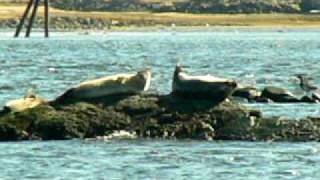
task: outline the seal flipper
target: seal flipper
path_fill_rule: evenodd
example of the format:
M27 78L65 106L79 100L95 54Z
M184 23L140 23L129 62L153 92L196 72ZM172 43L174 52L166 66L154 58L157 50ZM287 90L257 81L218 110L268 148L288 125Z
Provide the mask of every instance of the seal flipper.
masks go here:
M58 97L54 100L50 102L51 105L60 104L65 104L70 102L74 100L74 88L72 88L68 90L60 96Z
M137 74L140 78L140 80L143 84L143 89L140 93L148 91L150 87L151 83L152 73L150 68L146 68L145 70L140 70L142 71L137 72Z

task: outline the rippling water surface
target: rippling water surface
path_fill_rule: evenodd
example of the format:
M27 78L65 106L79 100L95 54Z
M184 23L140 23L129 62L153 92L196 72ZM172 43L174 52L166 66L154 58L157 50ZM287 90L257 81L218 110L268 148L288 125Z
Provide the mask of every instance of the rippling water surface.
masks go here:
M170 92L172 75L176 62L189 66L188 70L194 74L212 74L235 79L240 82L262 88L268 85L275 85L285 87L300 96L304 95L299 89L294 74L304 73L313 76L316 84L320 85L320 30L303 29L278 31L270 30L228 30L224 31L198 32L121 32L84 34L78 33L53 33L51 39L43 39L41 33L30 39L12 39L12 33L0 32L0 106L10 99L20 98L31 88L35 88L38 93L45 97L52 99L70 87L84 80L122 72L133 72L150 66L154 71L152 91L162 93ZM11 179L32 178L52 179L54 177L76 177L86 179L174 179L178 177L185 179L195 178L202 179L222 178L249 179L273 179L284 178L301 179L301 177L320 178L317 168L320 159L319 150L320 146L316 143L303 143L299 144L283 143L278 144L238 142L197 142L191 141L179 142L161 141L151 142L143 141L117 141L110 143L74 141L62 142L50 142L8 143L0 144L0 177ZM310 116L320 116L320 106L308 104L268 104L248 104L249 107L261 109L266 116L289 116L295 118Z
M320 150L320 144L316 143L302 143L298 144L288 143L264 143L242 142L213 142L191 141L159 141L137 140L135 141L118 141L102 142L88 141L40 142L12 143L0 144L0 165L1 169L0 176L4 179L200 179L266 179L320 179L320 174L318 167L320 160L319 152Z

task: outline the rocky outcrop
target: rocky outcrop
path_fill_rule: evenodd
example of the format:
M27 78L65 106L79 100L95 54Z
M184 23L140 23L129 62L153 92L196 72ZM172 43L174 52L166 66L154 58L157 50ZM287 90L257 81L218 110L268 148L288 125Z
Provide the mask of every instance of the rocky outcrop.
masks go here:
M279 87L270 86L266 87L261 91L256 88L252 87L241 87L236 89L232 95L232 99L237 100L243 101L244 100L251 103L273 103L271 102L280 103L319 103L320 99L320 97L319 92L315 92L310 95L306 95L300 98L295 95L288 90L285 89L280 87Z
M246 118L245 121L236 121L236 120L229 122L223 127L217 128L216 135L217 133L216 139L242 140L247 140L256 141L260 140L269 141L302 141L300 142L309 141L320 141L320 118L307 118L300 120L284 119L280 117L275 117L273 118L251 118L250 121Z
M205 100L201 100L181 98L170 95L158 96L160 95L138 95L127 97L119 96L107 97L94 100L87 102L54 102L21 112L11 113L4 113L0 115L0 140L27 140L31 139L54 140L62 140L76 138L91 138L111 135L115 132L133 132L137 137L190 139L223 140L264 140L301 141L318 140L320 137L320 119L313 119L309 118L299 121L280 119L282 118L263 118L260 111L247 109L237 102L225 102L218 104Z
M0 124L15 128L14 129L15 134L28 134L27 139L37 138L46 140L57 139L84 138L88 138L105 135L116 130L134 131L139 137L161 137L205 139L212 139L216 135L212 126L214 122L211 112L216 111L218 116L228 112L224 110L226 106L231 109L237 109L246 115L247 111L243 110L235 104L224 104L218 105L205 101L186 100L170 96L163 96L147 95L145 96L133 96L129 97L115 96L106 98L102 101L97 99L91 102L66 102L66 104L58 104L54 102L50 105L45 105L19 113L11 113L4 115L0 118ZM27 137L14 135L10 140L14 139L19 140ZM8 132L12 133L13 130L7 130L3 133Z
M104 30L109 29L111 24L111 19L97 18L76 17L72 17L64 16L62 17L51 17L50 20L50 28L53 29L57 30L61 30L80 29L78 30L95 29ZM11 28L16 28L19 22L19 21L18 17L14 19L0 19L0 29ZM44 18L40 17L35 20L35 22L33 26L35 28L43 28L43 19ZM114 24L112 25L117 26L128 25L124 23L126 22L119 22L118 24Z

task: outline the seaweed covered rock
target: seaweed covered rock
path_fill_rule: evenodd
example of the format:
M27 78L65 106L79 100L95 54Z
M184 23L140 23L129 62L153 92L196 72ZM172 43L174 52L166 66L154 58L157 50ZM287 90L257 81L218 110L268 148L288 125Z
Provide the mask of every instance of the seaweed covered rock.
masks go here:
M22 139L22 135L18 132L14 125L1 123L0 126L0 141L7 141L20 140Z
M320 118L307 118L299 120L284 119L280 117L264 118L258 118L252 117L248 119L242 119L242 121L232 121L228 122L223 126L217 130L216 135L217 133L216 139L233 140L263 141L319 141L320 139Z
M263 118L260 111L253 110L249 110L240 104L235 102L224 102L217 104L213 102L206 100L189 99L168 95L161 96L157 95L137 95L128 97L120 96L116 96L94 99L89 102L54 102L21 112L13 112L0 115L0 141L9 140L22 140L31 139L54 140L62 140L76 138L89 138L102 137L117 132L131 132L138 137L157 138L164 138L220 140L282 140L299 141L318 140L320 136L320 119L313 119L309 118L299 121L289 120L278 118Z
M13 127L17 134L27 133L30 140L36 138L46 140L56 139L61 140L75 138L90 138L105 135L112 131L119 130L134 131L139 137L169 138L215 139L215 127L220 118L227 122L229 118L247 117L250 112L236 103L225 102L218 104L205 100L198 100L181 98L170 95L163 96L153 95L138 95L128 97L118 96L106 97L102 99L94 99L90 102L64 102L63 104L54 102L49 105L43 105L21 112L8 113L0 116L0 123ZM1 134L8 134L6 131ZM22 138L18 137L17 140Z

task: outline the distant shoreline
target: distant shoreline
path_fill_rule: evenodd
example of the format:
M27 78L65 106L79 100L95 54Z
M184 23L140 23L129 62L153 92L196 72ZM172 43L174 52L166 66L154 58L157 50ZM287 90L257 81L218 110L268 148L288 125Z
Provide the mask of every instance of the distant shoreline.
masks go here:
M160 27L156 26L154 27L116 27L109 30L87 29L63 29L65 30L50 29L51 35L53 36L61 34L64 34L71 37L76 36L76 37L81 36L96 36L105 35L111 33L142 33L140 34L147 33L236 33L234 34L246 32L276 33L304 32L309 32L320 33L320 27L301 27L303 26L296 27L290 26L286 27L282 27L278 26L277 27L265 26L264 27L258 26L225 26L203 27L193 27L195 26L182 27L178 26L174 28L168 27ZM0 28L0 37L5 34L5 36L13 37L15 30L14 28L4 29ZM39 36L43 37L44 29L40 28L34 28L31 36L37 37ZM22 37L24 37L25 30L22 33Z
M259 27L289 28L292 27L320 27L320 14L198 14L176 13L161 13L139 12L89 12L67 11L51 8L51 29L58 30L109 30L115 29L119 30L124 29L155 29L160 28L175 27L179 26L184 28L207 27ZM25 6L18 5L13 6L0 5L0 29L15 28L24 10ZM39 16L35 25L35 28L39 28L43 27L43 11L40 7Z

